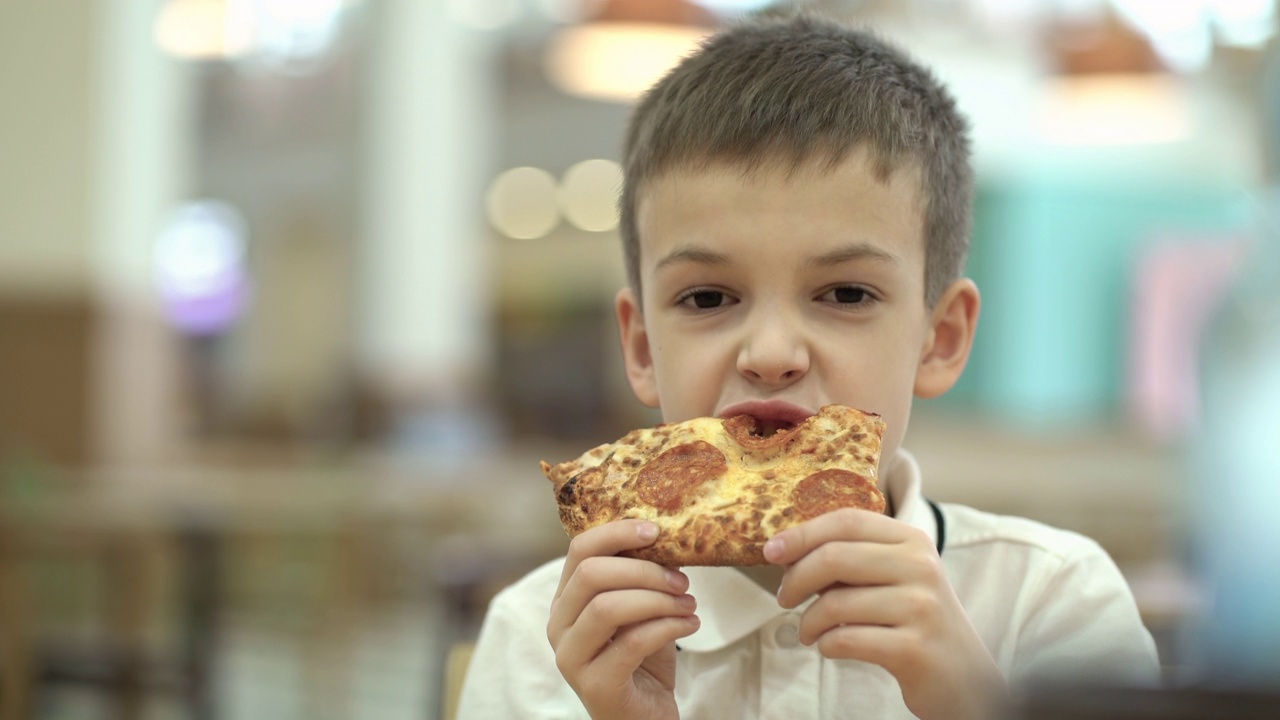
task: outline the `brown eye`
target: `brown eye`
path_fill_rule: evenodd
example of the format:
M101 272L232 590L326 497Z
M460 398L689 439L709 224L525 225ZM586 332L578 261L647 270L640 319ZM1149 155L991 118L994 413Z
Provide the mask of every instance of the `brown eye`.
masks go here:
M832 292L835 302L843 304L861 304L867 300L869 295L864 289L856 287L841 287L833 290Z
M727 304L729 300L725 293L717 290L695 290L685 294L678 303L696 309L713 309L721 307Z
M696 307L701 308L711 308L718 307L724 303L724 294L716 291L701 291L693 295L692 299Z
M878 298L869 290L863 287L855 285L845 285L828 289L817 299L822 302L833 304L845 309L868 309L873 305L878 302Z

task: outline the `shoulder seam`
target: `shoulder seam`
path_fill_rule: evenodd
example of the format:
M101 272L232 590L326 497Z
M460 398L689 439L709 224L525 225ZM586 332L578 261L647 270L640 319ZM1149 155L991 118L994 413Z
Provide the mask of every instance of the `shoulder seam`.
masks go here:
M1019 517L998 515L961 506L961 512L956 513L953 505L949 517L966 516L966 511L990 519L976 527L954 526L949 525L947 546L951 549L960 550L973 546L1003 543L1027 546L1065 562L1094 550L1101 550L1101 546L1092 538L1074 531L1046 525L1037 521Z
M962 550L976 546L1003 543L1021 545L1029 547L1065 562L1079 555L1079 549L1074 542L1071 547L1059 548L1049 547L1044 543L1012 535L1000 533L984 533L976 535L972 535L961 538L949 537L947 547L951 550ZM1078 536L1077 544L1081 540L1088 544L1093 542L1082 536Z

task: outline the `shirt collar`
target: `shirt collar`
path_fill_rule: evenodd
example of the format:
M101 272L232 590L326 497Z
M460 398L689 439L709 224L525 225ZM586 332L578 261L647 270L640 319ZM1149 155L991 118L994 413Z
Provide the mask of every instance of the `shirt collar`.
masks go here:
M698 631L678 643L682 649L698 652L709 652L721 649L757 631L771 621L790 612L779 606L775 597L737 569L724 567L690 567L682 569L690 579L690 592L698 601L702 623ZM927 533L936 545L938 529L935 518L923 495L920 469L914 458L904 450L898 449L881 484L894 510L894 517ZM802 612L814 598L810 598L797 609Z

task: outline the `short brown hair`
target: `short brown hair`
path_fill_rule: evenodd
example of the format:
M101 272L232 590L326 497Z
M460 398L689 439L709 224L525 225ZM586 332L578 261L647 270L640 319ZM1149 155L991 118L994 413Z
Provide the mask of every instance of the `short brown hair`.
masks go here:
M714 35L645 94L631 118L624 148L624 181L620 204L621 226L629 283L640 293L639 236L636 219L637 196L645 184L668 170L727 161L753 170L768 161L790 162L793 167L814 159L836 165L861 143L869 147L881 180L906 163L917 163L921 172L926 260L925 301L932 308L945 288L963 272L969 245L974 185L967 123L947 90L927 69L898 48L870 33L804 14L753 19Z

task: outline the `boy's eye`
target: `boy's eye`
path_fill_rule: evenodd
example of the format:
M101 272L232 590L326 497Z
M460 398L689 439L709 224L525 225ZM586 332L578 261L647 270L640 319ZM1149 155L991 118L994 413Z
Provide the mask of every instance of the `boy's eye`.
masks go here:
M831 302L844 305L861 305L871 303L874 299L870 292L863 288L856 286L841 286L832 289L823 294L822 299Z
M685 294L679 299L679 304L698 309L711 309L720 307L728 303L728 298L724 292L713 290L695 290Z

